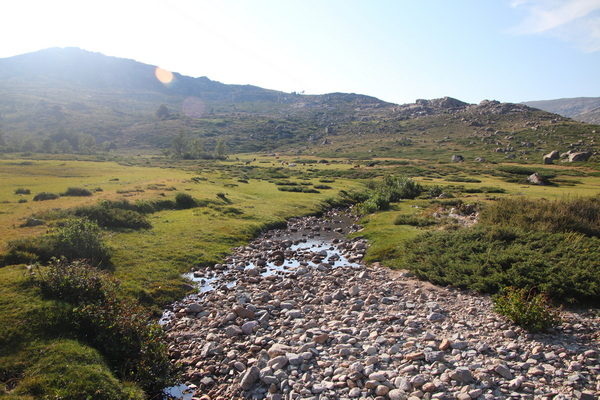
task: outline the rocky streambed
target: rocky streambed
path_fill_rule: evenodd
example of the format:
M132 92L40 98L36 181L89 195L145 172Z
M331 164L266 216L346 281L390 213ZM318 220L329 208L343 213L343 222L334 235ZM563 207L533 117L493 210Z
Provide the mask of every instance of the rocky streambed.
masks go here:
M416 280L407 272L392 271L377 264L366 266L361 261L367 246L365 239L346 239L345 235L358 228L340 211L331 211L322 218L310 217L290 221L286 230L271 231L246 246L236 249L232 255L209 270L192 272L190 276L199 283L199 293L173 305L161 321L170 341L169 351L173 362L182 366L182 378L189 390L188 399L442 399L596 399L600 390L599 337L600 317L596 311L565 312L563 324L552 333L531 335L491 311L492 305L488 297L450 288L442 288Z

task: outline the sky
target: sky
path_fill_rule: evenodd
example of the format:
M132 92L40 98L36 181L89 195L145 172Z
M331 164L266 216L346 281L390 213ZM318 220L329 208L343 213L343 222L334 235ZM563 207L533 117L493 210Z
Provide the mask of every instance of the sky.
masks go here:
M8 0L0 4L0 59L52 47L76 47L110 56L127 58L193 77L204 77L227 84L249 84L280 91L319 94L338 92L365 94L397 104L413 103L417 99L430 99L448 96L475 104L484 99L514 102L575 97L600 97L600 0L212 0Z

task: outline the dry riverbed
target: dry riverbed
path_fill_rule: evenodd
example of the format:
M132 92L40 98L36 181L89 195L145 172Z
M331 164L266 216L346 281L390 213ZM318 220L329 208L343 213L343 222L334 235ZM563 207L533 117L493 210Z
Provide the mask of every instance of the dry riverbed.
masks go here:
M346 239L344 235L358 228L341 212L332 211L322 218L311 217L290 221L288 229L270 232L245 247L238 248L230 258L208 270L190 274L199 284L199 293L173 305L161 321L170 341L169 351L173 362L181 365L183 379L189 392L185 399L412 399L596 399L599 392L599 314L593 310L563 313L564 323L553 332L532 335L511 324L493 312L490 298L451 288L441 288L415 279L407 272L392 271L377 264L366 266L360 263L368 244L362 239Z

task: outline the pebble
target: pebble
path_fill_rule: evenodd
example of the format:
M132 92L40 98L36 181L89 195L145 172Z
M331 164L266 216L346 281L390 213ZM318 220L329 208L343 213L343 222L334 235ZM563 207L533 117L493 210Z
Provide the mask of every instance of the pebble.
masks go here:
M312 252L310 246L302 247L303 235L325 235L338 229L349 232L360 227L341 228L328 222L342 217L343 212L334 210L322 218L309 217L290 220L287 230L273 231L245 246L238 248L212 271L198 271L204 276L223 275L225 283L174 304L163 325L172 361L183 366L181 379L196 391L195 397L287 400L314 399L431 400L440 399L597 399L600 389L598 360L599 356L600 318L594 311L563 312L563 324L550 333L529 334L493 312L491 298L447 287L438 287L415 279L411 274L391 271L377 263L344 265L333 268L327 260L334 255L360 260L367 246L363 238L347 239L339 236L326 252ZM286 268L270 274L261 266L258 274L245 272L244 268L255 260L297 262L301 268ZM294 241L300 244L291 251Z

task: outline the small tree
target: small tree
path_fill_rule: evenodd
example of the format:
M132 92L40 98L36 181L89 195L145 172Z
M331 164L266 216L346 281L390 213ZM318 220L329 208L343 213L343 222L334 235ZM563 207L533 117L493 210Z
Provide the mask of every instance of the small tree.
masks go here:
M157 117L162 120L162 119L166 119L170 117L170 113L167 107L163 104L161 104L158 108L155 113L156 117Z
M182 158L184 154L186 146L186 140L185 140L183 131L180 131L177 136L174 137L172 141L172 147L175 157L180 158Z
M194 159L198 159L202 158L204 150L202 141L199 139L195 139L189 143L189 152L190 158Z
M225 159L227 155L227 147L225 142L221 139L219 139L216 144L214 152L214 158L217 159Z

